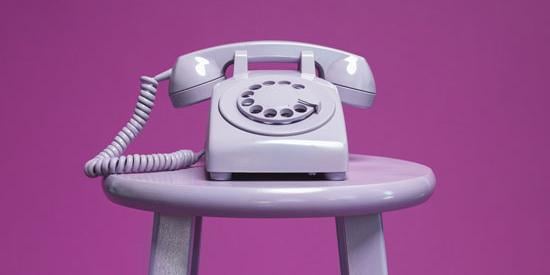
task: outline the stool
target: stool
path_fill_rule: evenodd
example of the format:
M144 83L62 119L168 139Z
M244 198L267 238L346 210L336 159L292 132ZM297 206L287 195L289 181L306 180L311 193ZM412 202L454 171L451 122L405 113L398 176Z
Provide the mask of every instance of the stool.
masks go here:
M361 155L350 155L347 181L306 180L264 180L208 181L203 166L175 171L152 173L112 175L105 178L103 185L105 193L111 201L126 206L155 212L149 274L156 275L197 274L199 254L202 217L273 218L335 217L336 222L341 274L350 275L360 274L377 275L387 275L387 266L381 212L409 207L423 202L429 198L435 188L435 178L431 168L411 162L389 158Z

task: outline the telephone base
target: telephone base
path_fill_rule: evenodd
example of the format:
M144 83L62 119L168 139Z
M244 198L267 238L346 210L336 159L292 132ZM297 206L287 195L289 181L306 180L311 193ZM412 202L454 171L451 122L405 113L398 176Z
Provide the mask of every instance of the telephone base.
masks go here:
M309 180L318 180L341 181L346 180L346 172L313 173L241 173L219 172L208 172L209 179L216 181L243 180Z

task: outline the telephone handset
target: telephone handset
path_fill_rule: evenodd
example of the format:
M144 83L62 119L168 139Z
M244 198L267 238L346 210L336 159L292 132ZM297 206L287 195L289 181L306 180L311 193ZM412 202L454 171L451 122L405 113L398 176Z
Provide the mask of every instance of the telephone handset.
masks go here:
M193 164L206 154L206 170L212 180L228 180L236 173L280 173L319 174L330 180L343 180L347 169L348 151L344 117L340 101L358 107L368 108L372 103L376 92L372 73L364 58L344 51L305 43L281 41L256 41L224 45L196 51L179 57L174 67L154 77L142 77L141 91L133 116L118 134L110 145L85 165L85 174L91 177L120 173L149 172L184 168ZM122 156L129 143L137 136L146 123L153 107L159 81L170 79L169 94L174 107L183 107L211 98L209 129L206 149L197 153L187 149L168 154L132 155ZM300 72L289 70L248 70L248 62L300 62ZM232 78L226 78L225 71L230 64L235 65Z
M298 62L303 51L314 52L315 64L319 71L321 77L335 85L339 92L342 102L358 107L368 108L371 104L376 93L373 75L366 61L363 57L339 50L311 44L285 41L255 41L242 43L229 44L196 51L179 57L174 67L170 80L170 86L169 91L172 102L175 107L180 107L192 104L210 98L214 85L225 80L225 71L228 66L233 63L235 52L241 50L246 50L248 62Z

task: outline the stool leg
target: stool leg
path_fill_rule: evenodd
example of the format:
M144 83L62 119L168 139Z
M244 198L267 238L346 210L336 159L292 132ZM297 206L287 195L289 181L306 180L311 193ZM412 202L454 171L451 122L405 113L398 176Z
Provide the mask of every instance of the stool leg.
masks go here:
M150 260L149 275L196 275L198 271L200 240L202 217L182 217L166 216L155 212Z
M387 267L381 214L371 214L373 215L342 217L336 217L337 233L339 252L341 275L388 275Z

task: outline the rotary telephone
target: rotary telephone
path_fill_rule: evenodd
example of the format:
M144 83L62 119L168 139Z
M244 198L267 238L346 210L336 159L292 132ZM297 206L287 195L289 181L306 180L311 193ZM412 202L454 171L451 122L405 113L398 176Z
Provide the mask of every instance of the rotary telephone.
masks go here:
M111 174L148 172L181 169L191 166L205 155L206 170L211 180L230 180L234 174L282 173L290 175L320 175L327 180L345 180L348 161L348 149L345 123L341 102L363 108L370 107L376 93L373 75L366 61L363 57L339 50L311 44L285 41L255 41L217 46L193 52L179 57L174 67L153 77L142 77L140 94L132 117L106 148L85 164L85 174L91 177L104 176ZM174 107L182 107L211 99L208 137L205 150L198 152L183 149L174 153L139 155L121 155L143 128L153 107L159 82L169 79L169 95ZM248 70L248 64L254 62L272 63L279 62L299 62L299 71L287 70ZM233 76L227 79L225 71L233 63Z

